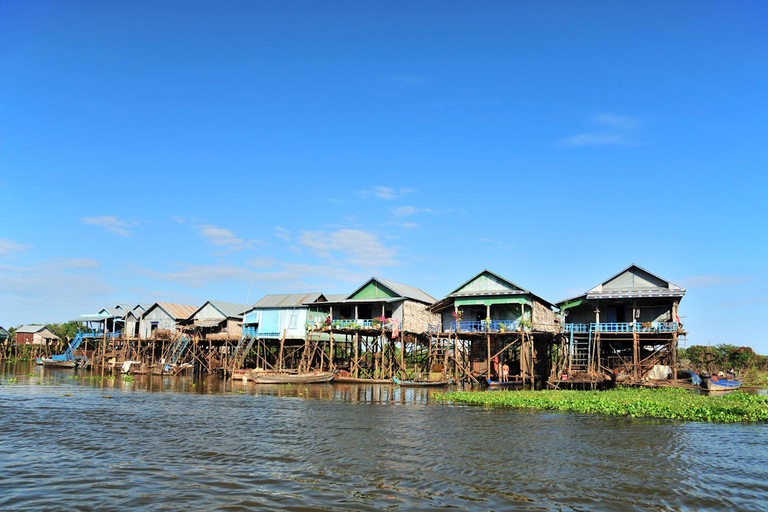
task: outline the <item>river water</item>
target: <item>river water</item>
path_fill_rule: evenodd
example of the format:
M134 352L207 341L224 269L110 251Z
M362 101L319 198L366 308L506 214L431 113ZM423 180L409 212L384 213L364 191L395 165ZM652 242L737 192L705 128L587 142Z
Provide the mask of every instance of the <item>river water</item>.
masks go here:
M768 424L728 425L492 409L448 405L431 399L434 389L402 389L387 385L348 385L264 386L210 378L138 376L132 381L64 370L46 369L28 365L0 365L0 510L234 510L538 510L592 511L663 510L768 510Z

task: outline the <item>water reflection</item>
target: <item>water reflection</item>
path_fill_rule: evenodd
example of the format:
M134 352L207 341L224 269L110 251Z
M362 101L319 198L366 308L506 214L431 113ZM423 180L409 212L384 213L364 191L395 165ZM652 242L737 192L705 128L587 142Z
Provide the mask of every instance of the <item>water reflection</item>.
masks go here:
M134 376L131 380L87 372L6 365L0 376L0 458L3 462L3 477L0 481L0 509L19 510L65 509L312 510L406 510L440 508L467 510L754 510L765 509L768 435L764 425L724 425L447 406L433 400L436 389L357 384L315 385L258 385L209 377Z

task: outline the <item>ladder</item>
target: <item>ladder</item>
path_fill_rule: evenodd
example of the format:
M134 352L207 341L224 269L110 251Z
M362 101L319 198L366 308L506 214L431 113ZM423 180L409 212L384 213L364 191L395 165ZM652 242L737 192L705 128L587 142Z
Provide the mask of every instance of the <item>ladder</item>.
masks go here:
M569 349L569 371L588 371L589 367L589 362L591 354L592 338L591 328L589 334L570 332Z
M52 355L51 359L55 361L73 361L74 357L73 355L75 350L79 347L84 338L82 332L78 329L77 335L70 343L67 349L64 354L56 355Z
M237 346L236 346L231 369L232 371L240 369L257 338L256 329L248 329L244 328Z
M174 342L170 349L168 359L168 363L174 366L184 353L190 342L191 338L187 336L183 335Z

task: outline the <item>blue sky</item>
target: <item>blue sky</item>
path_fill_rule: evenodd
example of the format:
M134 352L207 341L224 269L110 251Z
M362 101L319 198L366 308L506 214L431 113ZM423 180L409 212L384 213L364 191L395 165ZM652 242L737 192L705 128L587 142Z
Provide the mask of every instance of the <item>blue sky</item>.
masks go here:
M4 0L0 11L0 326L65 321L113 304L164 301L198 305L209 299L252 304L265 293L350 292L373 275L416 286L439 299L485 267L553 302L582 293L633 263L688 289L680 309L692 344L746 344L767 355L768 243L768 136L768 5L763 2L482 2L52 2Z

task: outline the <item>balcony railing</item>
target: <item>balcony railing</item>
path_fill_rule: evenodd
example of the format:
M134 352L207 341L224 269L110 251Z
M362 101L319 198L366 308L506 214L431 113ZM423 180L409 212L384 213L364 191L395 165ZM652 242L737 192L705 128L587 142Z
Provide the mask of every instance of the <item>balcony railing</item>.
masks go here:
M99 331L91 331L87 332L83 332L82 335L83 338L102 338L106 336L108 338L120 338L122 335L122 331L107 332Z
M332 320L330 327L333 329L369 329L380 330L382 327L382 323L375 319L349 319L347 320ZM392 320L383 323L383 330L391 330L396 326L400 329L402 329L402 322L396 320ZM307 321L308 329L314 329L323 328L327 326L324 321L310 321Z
M450 328L450 332L504 332L517 331L520 326L519 321L507 320L491 320L490 322L484 321L469 321L451 322Z
M680 325L676 322L632 322L628 323L618 322L610 322L608 323L570 323L564 324L563 328L564 332L582 333L595 332L611 333L630 332L677 332Z

